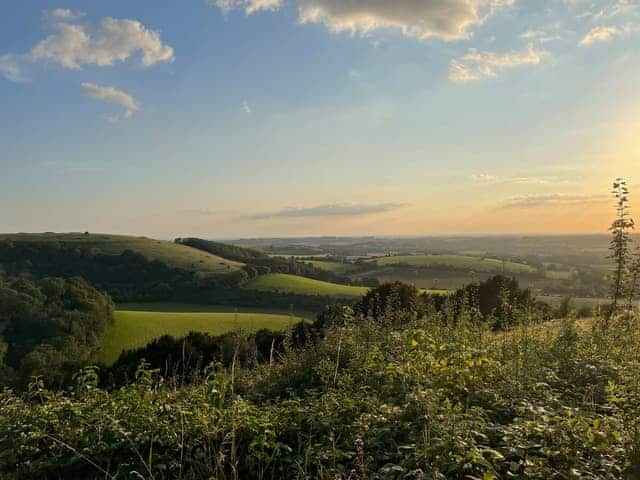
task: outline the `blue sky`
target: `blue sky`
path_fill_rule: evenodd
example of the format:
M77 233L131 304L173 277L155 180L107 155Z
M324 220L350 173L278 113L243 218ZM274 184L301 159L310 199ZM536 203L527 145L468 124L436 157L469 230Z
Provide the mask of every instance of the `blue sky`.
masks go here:
M94 231L141 234L166 238L187 235L215 237L297 235L544 233L605 231L609 215L608 187L614 176L627 176L632 184L640 175L640 6L638 0L352 0L225 0L51 1L9 1L0 20L0 231Z

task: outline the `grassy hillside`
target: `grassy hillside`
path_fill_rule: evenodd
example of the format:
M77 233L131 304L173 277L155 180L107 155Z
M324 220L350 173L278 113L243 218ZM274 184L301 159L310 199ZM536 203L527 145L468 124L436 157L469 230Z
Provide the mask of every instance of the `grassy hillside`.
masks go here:
M256 278L247 283L244 288L252 290L265 291L276 291L304 295L320 295L340 297L359 297L365 295L369 289L365 287L348 286L330 283L293 275L279 274L268 274Z
M395 265L407 265L417 267L449 267L453 269L463 269L474 270L478 272L500 273L503 271L508 274L521 273L535 273L537 270L529 265L496 259L465 255L409 255L405 256L396 256L377 258L369 262L381 267Z
M67 234L49 233L41 234L22 234L0 235L0 241L10 241L16 243L35 243L53 242L74 246L85 249L93 249L103 254L118 255L127 249L136 252L151 260L158 260L171 267L206 273L222 273L240 269L244 264L236 262L190 247L169 242L142 237L96 234L89 234L71 233Z
M283 330L306 317L298 314L290 315L286 312L264 311L249 309L233 309L229 307L219 307L172 304L131 304L121 306L132 310L119 310L115 312L115 325L108 330L105 336L102 348L95 358L97 362L110 365L116 361L122 351L143 347L153 340L165 335L170 335L176 338L182 337L193 331L218 335L228 332L241 330L249 334L264 328L272 330Z

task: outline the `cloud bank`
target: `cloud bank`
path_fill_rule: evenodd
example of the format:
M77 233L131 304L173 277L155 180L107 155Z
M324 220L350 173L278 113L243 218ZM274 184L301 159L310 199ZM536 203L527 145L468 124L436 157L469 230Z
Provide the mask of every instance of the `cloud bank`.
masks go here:
M289 0L298 7L299 21L303 23L323 24L331 31L365 35L377 30L385 29L398 31L404 35L422 39L436 37L450 40L470 37L469 28L482 23L490 15L496 11L513 5L516 0L333 0ZM284 4L284 0L209 0L209 3L218 7L225 12L237 9L244 10L247 15L263 10L276 10Z
M101 101L118 104L126 109L122 117L107 117L107 120L113 122L117 121L121 118L127 119L132 117L134 113L138 111L141 107L140 103L137 101L130 95L122 91L110 86L102 86L91 83L82 83L85 95Z
M338 217L361 216L384 213L406 207L406 204L391 203L371 204L354 204L344 203L342 204L330 204L304 208L288 208L273 212L251 215L250 218L257 220L280 218L296 218L329 217Z

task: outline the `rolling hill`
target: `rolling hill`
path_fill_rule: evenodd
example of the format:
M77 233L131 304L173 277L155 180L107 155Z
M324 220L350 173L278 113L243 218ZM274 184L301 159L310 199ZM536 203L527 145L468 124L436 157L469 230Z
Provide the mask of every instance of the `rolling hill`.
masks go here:
M201 250L171 242L141 237L102 234L56 233L28 234L18 234L0 235L0 242L5 241L16 243L29 243L33 244L56 243L67 246L73 246L109 255L118 255L128 250L141 254L149 260L158 260L170 267L207 274L214 273L224 273L241 269L243 264Z

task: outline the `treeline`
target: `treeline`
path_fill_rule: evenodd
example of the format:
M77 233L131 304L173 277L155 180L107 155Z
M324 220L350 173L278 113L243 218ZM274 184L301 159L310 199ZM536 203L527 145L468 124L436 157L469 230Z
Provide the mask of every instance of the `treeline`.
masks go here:
M264 261L270 259L269 255L254 249L245 248L233 245L196 238L176 238L175 243L192 247L222 257L226 259L244 263L253 263L260 260Z
M35 376L50 386L59 386L68 381L71 375L88 362L91 356L100 346L104 330L113 323L113 305L109 296L98 291L81 278L62 279L58 278L46 278L35 282L24 277L0 278L0 387L7 386L24 387Z
M370 291L355 307L356 312L363 317L395 319L396 323L402 324L415 318L419 319L429 315L439 317L445 322L465 322L489 324L493 329L505 329L516 325L524 313L537 321L543 321L551 319L554 313L551 307L546 303L536 300L528 289L522 289L515 278L497 275L484 281L468 285L449 295L443 294L423 293L415 287L401 282L388 283Z

